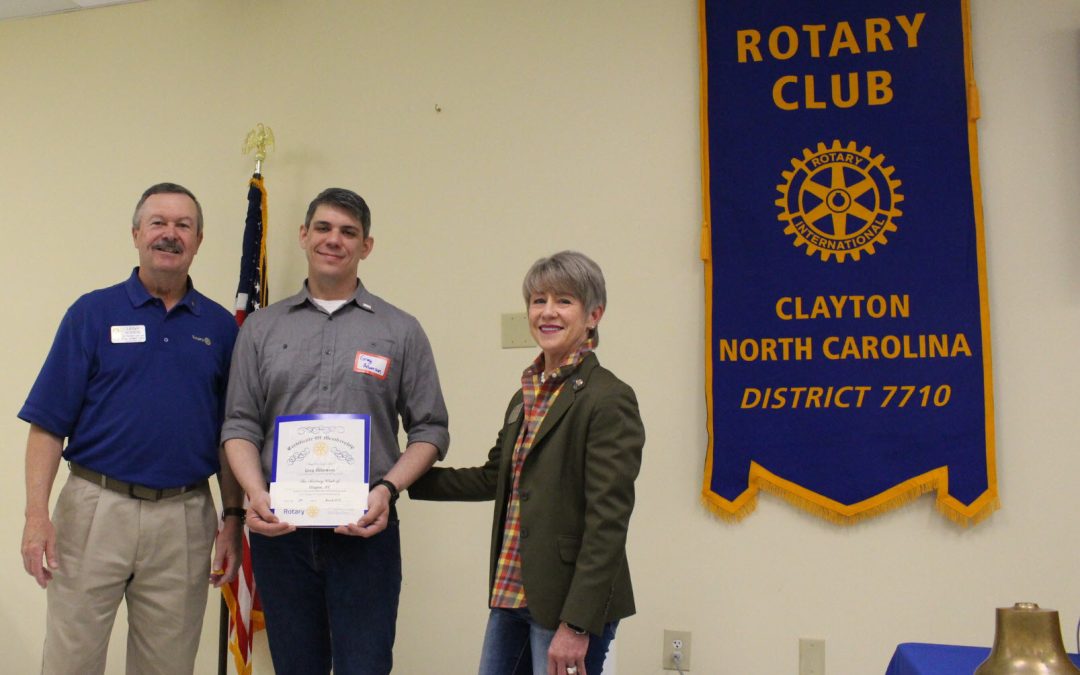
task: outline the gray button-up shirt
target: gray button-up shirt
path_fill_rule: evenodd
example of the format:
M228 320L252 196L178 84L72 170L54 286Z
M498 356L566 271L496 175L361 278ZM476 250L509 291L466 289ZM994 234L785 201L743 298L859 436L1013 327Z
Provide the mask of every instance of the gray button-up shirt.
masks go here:
M399 416L409 443L428 442L438 447L440 459L444 458L449 444L448 419L430 344L417 319L367 291L360 283L354 296L331 315L314 303L305 284L299 293L251 314L241 328L232 357L222 441L241 437L260 448L264 476L269 479L273 457L275 417L288 415L347 413L371 415L371 483L383 477L401 455L397 437Z

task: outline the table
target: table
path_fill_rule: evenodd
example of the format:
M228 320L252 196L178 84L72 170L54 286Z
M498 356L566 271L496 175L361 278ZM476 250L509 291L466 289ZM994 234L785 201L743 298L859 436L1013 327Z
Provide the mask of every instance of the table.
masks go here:
M922 643L902 643L897 647L884 675L972 675L974 671L990 654L991 648ZM1069 653L1069 657L1076 666L1080 667L1080 655Z

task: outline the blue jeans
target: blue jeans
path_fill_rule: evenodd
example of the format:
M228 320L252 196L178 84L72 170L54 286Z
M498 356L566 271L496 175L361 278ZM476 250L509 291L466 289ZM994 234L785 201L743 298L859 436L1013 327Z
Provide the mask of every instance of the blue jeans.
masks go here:
M513 609L492 608L490 612L483 643L479 675L547 675L547 650L556 632L536 624L527 608ZM601 675L608 648L615 635L618 621L606 623L602 636L590 635L588 648L585 658L585 672L578 675Z
M331 529L305 528L275 538L250 533L252 564L257 590L261 598L272 661L276 675L312 675L329 673L332 665L335 675L385 675L392 670L392 652L401 582L400 539L399 522L392 516L386 530L368 539L336 534Z

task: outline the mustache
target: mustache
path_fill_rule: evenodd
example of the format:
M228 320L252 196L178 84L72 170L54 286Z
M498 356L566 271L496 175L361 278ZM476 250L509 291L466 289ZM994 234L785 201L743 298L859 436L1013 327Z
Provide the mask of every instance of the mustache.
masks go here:
M153 244L151 249L171 253L179 254L183 252L183 248L177 240L163 239Z

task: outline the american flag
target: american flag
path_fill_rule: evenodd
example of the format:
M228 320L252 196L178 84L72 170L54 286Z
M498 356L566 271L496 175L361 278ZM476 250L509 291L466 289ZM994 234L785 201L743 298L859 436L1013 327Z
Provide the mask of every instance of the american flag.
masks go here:
M248 204L243 241L239 280L236 298L235 310L237 323L241 325L248 314L266 305L268 301L267 272L266 224L267 220L267 199L262 175L255 173L249 183Z
M239 283L236 296L235 315L239 326L250 313L266 305L268 301L266 244L267 200L263 179L257 172L249 182L248 205L243 241ZM250 675L252 671L251 660L252 641L254 633L264 628L263 614L252 570L248 531L245 526L243 534L243 555L240 568L234 581L221 587L223 598L229 609L228 644L234 658L237 674Z

